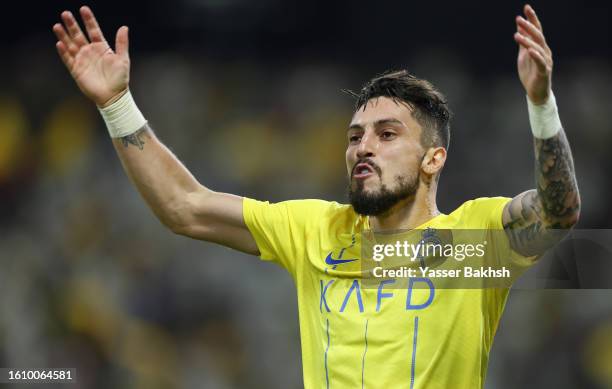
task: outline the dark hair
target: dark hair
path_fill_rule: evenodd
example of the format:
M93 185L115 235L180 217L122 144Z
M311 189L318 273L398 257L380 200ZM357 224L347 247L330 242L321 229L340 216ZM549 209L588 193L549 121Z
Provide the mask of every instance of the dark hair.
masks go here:
M448 107L446 99L430 82L416 77L405 70L398 71L388 71L368 81L357 94L347 89L345 92L356 98L355 111L365 106L370 99L381 97L387 97L406 104L413 110L413 116L423 128L421 142L425 147L440 146L448 149L450 140L450 119L452 114Z

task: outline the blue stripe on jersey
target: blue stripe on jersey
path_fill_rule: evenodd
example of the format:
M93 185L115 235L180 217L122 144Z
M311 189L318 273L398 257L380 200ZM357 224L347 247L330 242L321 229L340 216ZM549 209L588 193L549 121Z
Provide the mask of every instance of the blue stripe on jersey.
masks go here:
M367 319L365 325L365 334L364 336L365 346L362 358L362 389L364 388L364 381L365 363L365 358L367 350L368 345L367 341L367 337L368 323L369 319Z
M410 389L414 388L415 377L416 357L417 338L418 334L418 316L415 316L414 323L414 329L413 344L412 355L411 372Z
M326 327L327 341L327 345L325 350L324 359L326 378L326 384L327 389L329 389L329 378L327 362L327 356L330 344L329 327L329 319L326 319Z

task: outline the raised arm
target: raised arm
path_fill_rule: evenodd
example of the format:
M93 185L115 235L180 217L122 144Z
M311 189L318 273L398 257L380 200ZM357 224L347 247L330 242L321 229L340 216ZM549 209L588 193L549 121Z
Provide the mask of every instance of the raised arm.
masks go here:
M257 246L243 219L241 197L212 191L199 183L185 167L156 137L134 104L128 89L130 64L128 49L128 27L122 26L116 34L115 52L107 43L91 10L87 7L82 7L80 11L86 30L87 36L82 30L72 14L65 10L61 15L64 25L57 23L52 28L58 39L56 46L59 54L81 91L101 109L113 138L113 143L125 170L135 186L162 223L176 233L221 244L251 254L258 254Z
M516 20L517 30L514 37L519 46L518 58L517 62L519 77L527 93L531 126L534 134L536 188L522 193L513 198L506 206L503 213L503 224L513 249L519 253L528 256L541 254L565 236L578 220L580 209L580 199L570 147L559 119L556 105L551 88L552 66L553 68L552 53L545 40L541 24L532 7L526 4L524 11L526 18L518 16Z

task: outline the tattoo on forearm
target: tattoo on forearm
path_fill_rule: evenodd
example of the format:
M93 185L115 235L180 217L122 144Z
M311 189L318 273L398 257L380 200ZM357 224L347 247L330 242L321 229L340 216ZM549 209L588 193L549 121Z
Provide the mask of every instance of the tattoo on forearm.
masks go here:
M552 228L569 228L576 222L579 210L579 196L570 147L564 132L560 131L556 136L548 139L535 139L537 191L542 203L543 211Z
M580 207L580 202L570 147L564 132L560 131L556 136L548 139L535 139L535 155L536 163L535 170L537 190L531 190L523 193L514 198L507 206L504 213L504 226L513 249L524 255L533 255L540 254L560 240L577 221Z
M129 135L120 138L123 146L127 148L131 145L138 147L138 149L143 150L145 144L144 137L148 137L147 132L148 128L146 126Z

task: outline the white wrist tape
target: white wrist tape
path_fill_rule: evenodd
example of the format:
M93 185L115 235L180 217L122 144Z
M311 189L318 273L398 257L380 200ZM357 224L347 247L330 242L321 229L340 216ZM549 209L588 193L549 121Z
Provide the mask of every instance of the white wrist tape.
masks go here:
M99 110L105 122L110 135L113 138L120 138L131 134L142 128L147 122L135 103L129 90L124 95L107 107L101 108L99 106Z
M527 96L529 118L531 129L534 137L541 139L547 139L556 135L562 128L554 95L551 90L548 100L543 105L536 105L531 102Z

